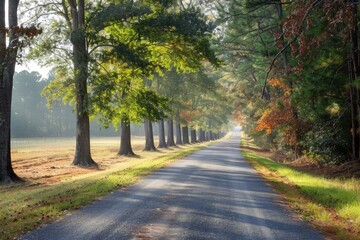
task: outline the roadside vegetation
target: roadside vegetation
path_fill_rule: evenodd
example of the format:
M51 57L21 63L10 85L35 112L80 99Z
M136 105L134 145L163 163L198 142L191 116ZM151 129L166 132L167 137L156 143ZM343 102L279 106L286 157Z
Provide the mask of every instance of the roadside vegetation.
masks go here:
M36 229L40 225L54 221L74 210L99 198L113 191L117 190L135 183L143 176L150 174L156 170L163 167L168 164L208 145L214 142L205 142L207 143L170 148L154 152L141 152L135 157L112 156L118 159L118 164L112 164L111 167L100 170L93 170L89 172L78 173L73 176L65 176L56 183L46 182L46 175L44 181L38 180L35 181L29 180L23 184L16 184L0 187L0 239L13 239L30 230Z
M332 239L360 239L360 179L356 178L340 177L333 178L322 175L315 174L313 169L307 169L295 167L288 163L281 163L271 160L270 154L256 146L250 138L242 138L241 145L243 155L255 168L276 190L282 194L290 208L304 219L310 222L326 236L328 236Z

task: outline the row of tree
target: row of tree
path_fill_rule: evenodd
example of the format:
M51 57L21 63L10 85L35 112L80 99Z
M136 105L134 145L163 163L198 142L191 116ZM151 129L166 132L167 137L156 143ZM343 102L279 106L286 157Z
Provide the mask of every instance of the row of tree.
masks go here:
M187 129L190 123L192 141L196 141L195 128L199 129L198 141L220 137L218 133L227 122L228 108L222 94L223 88L215 84L216 76L211 76L206 72L212 67L204 65L204 60L213 66L218 66L219 62L210 46L210 38L214 27L201 10L190 3L172 0L160 1L151 0L131 1L125 0L111 1L101 0L95 1L73 0L29 1L8 1L8 26L5 25L5 0L0 2L1 51L0 94L0 182L7 183L20 180L11 167L10 129L11 105L15 64L23 47L30 45L29 57L54 68L54 80L42 91L51 106L56 99L74 105L76 120L76 148L73 164L84 167L93 167L97 165L91 156L90 141L90 117L96 118L105 128L112 124L117 128L120 124L122 135L122 145L121 154L132 155L130 136L130 123L139 123L143 118L146 135L146 150L154 150L151 121L160 121L161 141L164 146L163 118L168 118L168 145L172 145L172 121L176 119L177 142L188 142ZM18 12L32 27L26 28L18 24ZM180 139L180 125L182 123L184 136ZM25 97L17 96L17 100L25 101ZM40 28L36 27L38 22L43 24Z
M57 103L48 108L46 99L40 95L44 88L54 79L51 73L48 79L43 79L39 73L23 71L14 75L11 134L13 138L50 137L73 137L75 132L75 114L72 106ZM192 92L194 101L199 103L188 106L181 104L181 101L189 101L189 98L184 98L177 96L177 103L182 109L178 119L176 119L176 127L182 131L176 131L176 144L174 140L173 121L171 117L167 119L167 134L165 134L164 119L159 119L158 126L150 126L155 128L154 134L149 133L150 144L147 144L145 151L157 150L153 143L154 135L159 135L159 144L158 148L164 148L171 146L214 140L220 137L220 133L213 133L211 128L207 128L205 123L200 121L214 121L214 118L204 118L204 115L199 115L200 110L205 111L199 102L201 96L198 96L198 91L211 87L202 85L207 84L213 85L205 74L203 77L209 81L187 82L180 77L182 76L173 71L173 81L179 81L179 84L172 83L163 90L163 94L170 90L173 95L170 85L181 86L181 83L194 84L190 90L183 89L188 97ZM119 155L134 155L131 146L131 135L145 136L144 127L139 126L143 119L140 119L131 126L132 131L130 134L130 122L115 123L120 125L122 139ZM92 121L90 125L91 136L109 136L113 137L119 134L116 129L120 126L115 125L116 128L109 126L109 119L102 116L103 118ZM153 81L158 85L166 82L162 77ZM192 125L188 130L188 124ZM212 86L211 90L216 90ZM181 90L176 92L180 94ZM171 115L169 111L166 114ZM203 90L203 94L207 92Z
M226 70L236 109L233 116L244 125L248 134L254 137L261 143L273 148L291 152L295 158L303 154L317 159L326 164L332 164L350 160L359 161L360 141L360 117L359 53L358 34L359 18L359 0L301 0L287 1L241 0L239 1L229 1L229 5L220 5L221 16L226 26L225 35L217 40L223 59L227 62Z

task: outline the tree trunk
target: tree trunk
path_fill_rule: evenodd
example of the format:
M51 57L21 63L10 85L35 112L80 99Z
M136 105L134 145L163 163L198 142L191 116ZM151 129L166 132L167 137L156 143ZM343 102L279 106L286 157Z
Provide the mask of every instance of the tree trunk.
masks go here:
M208 141L209 140L208 137L208 132L206 130L204 133L204 141Z
M176 145L183 145L182 139L181 136L181 126L179 122L177 122L176 125Z
M209 131L209 140L212 140L210 141L214 140L212 131Z
M182 126L183 138L183 144L190 144L189 138L189 134L188 127L187 125L183 127Z
M350 99L351 122L351 136L352 156L352 160L358 160L359 158L359 136L357 133L358 128L359 130L359 126L357 118L358 114L357 109L357 105L355 93L358 90L352 86L349 91ZM352 75L352 70L350 67L350 75ZM352 79L354 78L351 76L351 80Z
M181 130L180 119L180 115L179 111L177 111L176 116L176 144L179 145L183 145L182 139L181 136Z
M199 142L203 142L204 140L203 135L203 131L201 127L198 131L198 140Z
M121 129L121 135L120 148L118 154L119 155L130 156L134 156L137 155L133 152L131 144L131 132L130 123L131 122L122 120L120 125Z
M165 148L167 147L165 137L164 120L159 120L159 144L158 148Z
M360 64L358 50L359 52L358 35L358 28L357 21L358 9L357 11L358 4L358 0L349 0L352 5L353 21L352 26L350 26L350 35L351 47L350 58L351 60L349 66L349 73L352 84L356 81L359 76L360 72ZM351 114L352 132L351 130L352 138L352 152L353 160L360 160L360 133L359 129L360 125L359 119L360 109L360 98L359 89L356 87L351 87L350 92L350 104Z
M168 118L167 123L167 145L168 147L172 146L176 146L175 142L174 141L174 133L173 124L173 120L172 118Z
M5 17L5 0L0 0L0 29L2 30L0 33L0 63L2 67L0 69L0 184L2 183L6 184L22 180L14 173L11 162L11 138L10 134L11 118L11 103L12 99L13 77L15 71L15 67L18 44L18 39L12 30L18 26L17 17L17 11L19 3L19 0L9 1L9 27L10 29L8 42L9 46L6 48Z
M88 57L85 36L85 11L84 6L85 8L84 0L79 0L77 5L75 0L68 0L71 7L73 26L72 25L71 41L73 45L73 59L75 79L76 97L76 143L75 156L73 162L74 165L85 167L96 167L97 165L91 157L90 144L90 129L88 107L87 78L88 78Z
M193 144L197 142L196 137L196 129L193 127L191 127L191 143Z
M149 120L144 120L145 139L145 147L143 151L156 151L156 149L154 143L153 133L152 122Z
M279 23L279 29L281 36L279 40L277 41L280 41L280 49L283 49L286 44L285 42L285 38L283 24L283 2L280 0L278 0L276 7L278 15ZM292 96L294 85L292 79L290 76L291 71L290 68L288 53L287 51L283 51L282 53L283 59L283 64L285 72L286 80L290 89L290 93ZM296 144L294 150L296 157L300 156L301 154L298 141L300 133L299 134L300 130L296 124L293 128L295 128L295 140ZM292 116L296 123L298 122L298 111L293 103L292 105L291 103L291 112Z

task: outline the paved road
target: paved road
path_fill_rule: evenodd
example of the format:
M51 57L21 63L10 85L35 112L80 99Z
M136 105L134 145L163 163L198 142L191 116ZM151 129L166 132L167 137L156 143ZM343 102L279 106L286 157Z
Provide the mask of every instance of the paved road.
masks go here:
M306 223L295 219L279 204L280 199L243 158L238 148L239 144L239 133L235 132L230 139L213 145L171 165L171 166L145 178L137 184L130 187L126 190L116 192L93 204L83 208L72 215L64 217L61 221L48 225L23 237L23 239L62 239L66 240L77 239L85 240L118 239L207 239L220 240L224 239L235 240L277 239L296 240L310 240L325 239Z

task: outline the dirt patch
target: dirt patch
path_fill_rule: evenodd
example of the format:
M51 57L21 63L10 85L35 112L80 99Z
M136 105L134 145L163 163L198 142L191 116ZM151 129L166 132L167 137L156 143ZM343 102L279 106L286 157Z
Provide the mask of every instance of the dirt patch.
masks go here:
M15 173L30 184L38 184L45 185L54 184L77 175L86 174L98 171L109 169L112 165L126 160L127 158L117 155L119 144L119 138L95 138L91 143L93 159L98 163L100 169L90 169L82 168L71 165L74 155L75 142L70 140L58 141L47 141L44 139L41 141L32 142L28 140L29 144L16 147L12 152L12 162ZM135 137L133 141L133 151L142 151L144 139L139 137Z

